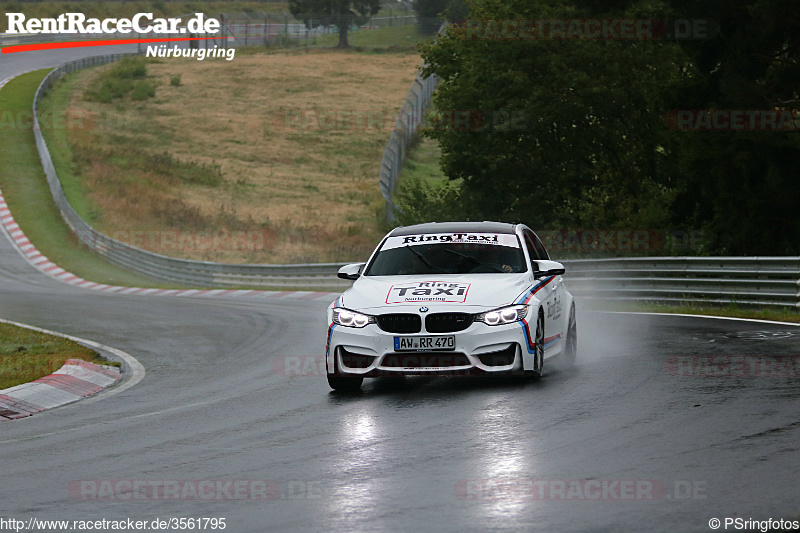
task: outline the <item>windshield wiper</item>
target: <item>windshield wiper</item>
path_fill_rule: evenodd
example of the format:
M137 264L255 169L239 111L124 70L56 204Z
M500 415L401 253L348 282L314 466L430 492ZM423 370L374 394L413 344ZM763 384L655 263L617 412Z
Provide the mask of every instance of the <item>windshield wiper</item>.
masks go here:
M479 266L490 266L499 273L503 273L504 272L501 268L497 268L496 263L483 262L472 256L467 255L448 248L444 248L444 251L462 258L466 259Z
M437 265L432 265L425 257L415 250L414 250L409 246L404 247L413 254L424 264L431 269L435 269L439 270L439 272L447 274L450 272Z

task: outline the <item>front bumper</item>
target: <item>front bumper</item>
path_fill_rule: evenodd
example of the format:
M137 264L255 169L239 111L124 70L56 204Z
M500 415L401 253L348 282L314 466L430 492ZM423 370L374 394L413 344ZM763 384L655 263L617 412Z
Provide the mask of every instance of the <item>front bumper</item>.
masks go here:
M452 333L435 333L401 334L384 332L375 323L362 328L352 328L333 324L329 327L326 360L327 371L332 374L369 377L408 375L469 375L511 373L523 370L523 357L534 357L530 329L524 320L510 324L491 326L478 322L472 323L467 329ZM451 336L455 338L455 349L446 351L395 351L395 337Z

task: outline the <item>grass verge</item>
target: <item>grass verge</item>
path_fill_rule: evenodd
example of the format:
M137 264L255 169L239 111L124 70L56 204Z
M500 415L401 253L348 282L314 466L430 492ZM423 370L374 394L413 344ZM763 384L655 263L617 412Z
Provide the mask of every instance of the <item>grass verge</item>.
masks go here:
M154 287L167 287L147 278L131 273L116 267L79 245L76 237L62 219L50 193L35 145L33 132L30 126L30 112L35 91L49 69L44 69L23 75L12 80L0 90L0 108L4 116L0 130L0 187L15 219L25 234L44 255L63 268L87 280L114 285Z
M110 362L93 350L71 340L0 322L0 390L35 380L50 374L59 369L67 359L80 359L101 365L122 366L116 362Z
M447 178L442 171L439 163L441 155L441 151L437 142L427 137L420 137L417 143L413 145L409 152L400 174L398 182L409 180L419 180L428 185L435 185L447 181Z

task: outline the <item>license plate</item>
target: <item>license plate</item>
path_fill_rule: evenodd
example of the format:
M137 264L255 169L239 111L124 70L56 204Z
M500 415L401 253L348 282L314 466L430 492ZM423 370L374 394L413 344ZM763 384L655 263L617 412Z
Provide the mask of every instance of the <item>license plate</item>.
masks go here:
M455 350L455 336L428 336L398 337L394 337L394 347L395 351L427 351L450 350Z

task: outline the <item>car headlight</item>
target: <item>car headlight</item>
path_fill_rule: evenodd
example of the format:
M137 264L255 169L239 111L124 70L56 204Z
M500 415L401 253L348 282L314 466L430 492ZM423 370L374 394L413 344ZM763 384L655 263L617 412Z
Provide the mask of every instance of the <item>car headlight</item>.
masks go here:
M479 321L491 326L507 324L519 321L527 317L528 307L524 305L513 305L479 314L475 316L475 321Z
M347 327L362 328L372 323L375 323L375 317L353 311L343 308L335 308L333 311L333 321L335 324Z

